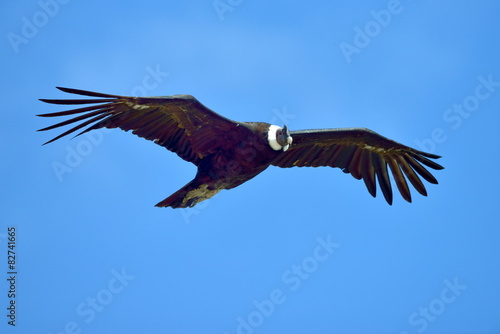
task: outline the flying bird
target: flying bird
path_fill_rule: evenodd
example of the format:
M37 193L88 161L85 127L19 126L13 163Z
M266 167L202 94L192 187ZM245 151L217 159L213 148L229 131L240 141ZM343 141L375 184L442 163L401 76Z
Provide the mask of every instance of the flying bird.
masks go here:
M44 102L61 105L91 105L71 110L37 115L42 117L77 116L39 130L44 131L75 123L81 122L43 145L81 129L77 136L92 130L102 128L119 128L156 143L197 166L196 178L155 206L160 207L186 208L210 198L223 189L232 189L255 177L271 165L284 168L295 167L316 167L323 166L336 167L358 179L362 178L371 196L376 197L377 182L387 202L391 205L393 197L389 169L401 195L406 201L411 202L411 195L407 180L422 196L428 196L421 178L432 184L438 184L437 180L424 166L440 171L444 167L429 159L437 159L441 156L420 151L391 140L365 128L345 128L290 131L286 125L282 127L262 122L237 122L224 117L207 108L191 95L181 95L150 97L132 97L107 94L75 89L56 87L63 92L91 97L86 99L39 99Z

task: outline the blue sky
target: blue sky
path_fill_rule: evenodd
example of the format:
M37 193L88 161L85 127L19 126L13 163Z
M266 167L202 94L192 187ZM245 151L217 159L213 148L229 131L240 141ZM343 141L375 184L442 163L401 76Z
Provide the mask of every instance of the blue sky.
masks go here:
M7 279L7 228L16 227L16 299L8 298L10 281L0 280L1 333L335 333L491 333L500 331L500 228L498 210L498 130L500 98L499 4L492 1L431 2L406 0L341 2L208 0L199 1L95 2L43 0L2 3L1 7L3 106L0 116L1 175L0 268ZM297 129L363 126L409 146L442 155L443 170L435 173L440 185L428 185L428 198L414 193L412 205L397 196L390 207L380 195L373 200L362 182L331 168L269 169L251 181L188 210L157 209L153 206L194 178L195 167L155 144L118 130L96 132L71 140L65 138L44 147L40 145L60 132L35 132L53 121L34 116L63 109L42 103L37 98L66 98L55 85L126 95L153 95L192 94L212 110L239 121L264 121ZM9 301L16 301L16 329L6 323Z

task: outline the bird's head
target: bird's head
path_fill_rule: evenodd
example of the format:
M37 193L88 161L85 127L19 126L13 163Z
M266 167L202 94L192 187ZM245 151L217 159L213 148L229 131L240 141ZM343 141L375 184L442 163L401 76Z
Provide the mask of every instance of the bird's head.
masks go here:
M282 128L275 125L270 125L268 133L268 138L269 144L275 151L281 150L286 151L289 147L292 144L293 140L288 129L286 125Z

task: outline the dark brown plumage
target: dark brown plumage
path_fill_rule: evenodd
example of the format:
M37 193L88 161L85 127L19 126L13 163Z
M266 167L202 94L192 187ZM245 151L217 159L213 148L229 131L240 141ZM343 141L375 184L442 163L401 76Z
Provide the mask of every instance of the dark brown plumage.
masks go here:
M78 122L82 122L44 144L46 144L79 130L78 135L97 128L119 128L154 142L177 154L183 159L196 165L199 169L193 181L156 205L162 207L192 207L197 203L213 196L220 190L233 188L253 178L271 165L282 167L315 167L324 166L337 167L359 179L363 179L370 194L375 197L377 179L388 204L392 204L392 192L388 169L390 169L397 186L404 199L411 203L411 196L406 178L419 193L426 196L427 192L419 176L431 183L437 184L437 180L424 168L442 169L443 167L428 159L436 159L440 156L413 149L386 138L370 130L361 128L288 131L288 129L261 122L235 122L211 111L190 95L181 95L158 97L127 97L66 88L58 88L64 92L92 97L98 99L69 99L65 100L45 99L40 101L55 104L70 105L93 104L93 105L72 110L39 115L45 117L80 115L40 130L44 131Z
M385 198L389 204L392 204L392 192L387 165L391 171L397 186L404 199L411 203L411 194L405 176L420 194L427 196L426 190L418 175L422 176L427 181L434 184L438 183L434 176L424 168L422 164L434 169L444 169L440 165L427 158L436 159L440 156L416 150L386 138L368 129L360 128L347 128L345 129L335 129L290 131L293 138L293 144L290 149L282 154L273 161L272 165L283 167L311 167L328 166L341 168L345 173L349 173L357 179L363 179L368 190L372 196L376 197L376 178L379 183Z

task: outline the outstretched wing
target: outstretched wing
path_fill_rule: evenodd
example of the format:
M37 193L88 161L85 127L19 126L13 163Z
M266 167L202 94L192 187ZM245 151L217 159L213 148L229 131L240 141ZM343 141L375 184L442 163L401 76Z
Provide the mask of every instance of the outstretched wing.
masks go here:
M435 178L423 165L437 170L444 169L440 165L428 159L438 159L440 156L416 150L384 137L368 129L362 128L348 128L346 129L335 129L290 131L294 142L287 151L277 156L272 165L283 167L317 167L322 166L339 167L345 172L350 174L357 179L363 179L368 190L372 196L376 197L376 178L387 202L392 205L392 190L387 165L391 171L397 186L403 198L411 203L411 195L406 179L408 179L413 186L421 195L428 196L419 175L427 181L434 184L438 183Z
M49 143L78 130L85 128L77 136L91 130L104 127L109 128L119 128L126 131L131 130L133 134L154 142L177 154L182 158L197 165L202 158L208 155L221 146L226 137L241 124L221 116L207 108L191 95L179 95L159 97L133 97L105 94L81 90L56 87L64 92L92 97L95 99L41 99L41 101L54 104L73 105L94 104L86 107L66 111L37 115L44 117L68 116L77 114L81 115L39 130L44 131L81 121L82 122L44 144Z

